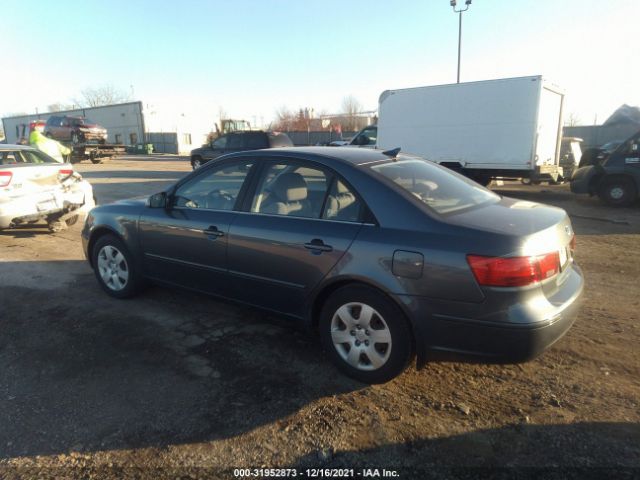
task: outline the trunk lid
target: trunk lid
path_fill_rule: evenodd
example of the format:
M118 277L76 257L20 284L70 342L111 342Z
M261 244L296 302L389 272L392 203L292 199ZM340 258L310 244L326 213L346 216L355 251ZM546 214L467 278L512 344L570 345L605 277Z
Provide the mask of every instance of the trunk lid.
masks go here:
M499 202L452 215L447 218L447 222L468 228L500 234L513 238L511 251L497 252L469 252L475 254L508 257L520 257L541 256L557 252L559 261L559 269L558 274L548 280L542 282L542 287L546 294L551 295L564 280L573 259L573 244L574 232L569 217L563 209L546 205L506 197L502 197Z

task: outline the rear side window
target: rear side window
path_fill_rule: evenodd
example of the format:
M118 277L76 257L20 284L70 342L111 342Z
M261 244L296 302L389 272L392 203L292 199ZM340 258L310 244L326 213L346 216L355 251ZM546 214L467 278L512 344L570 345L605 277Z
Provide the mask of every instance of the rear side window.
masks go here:
M380 164L370 167L376 172L391 180L438 213L445 214L487 203L496 203L500 197L476 183L443 167L421 159L410 159Z
M234 134L228 136L226 147L228 149L241 149L242 147L242 137L243 136Z
M338 179L334 178L326 200L322 218L329 220L352 222L360 222L361 203L351 189Z
M320 218L321 212L328 186L327 174L322 170L310 167L285 163L278 163L270 166L264 171L252 203L251 211L255 213L262 213L311 218Z
M259 149L268 148L268 144L266 136L264 133L249 133L244 135L245 148L250 149Z

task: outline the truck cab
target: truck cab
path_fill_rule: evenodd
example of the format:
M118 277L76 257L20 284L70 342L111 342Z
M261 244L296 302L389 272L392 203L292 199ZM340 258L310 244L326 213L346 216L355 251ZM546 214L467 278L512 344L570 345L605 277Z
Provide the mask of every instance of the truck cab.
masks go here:
M369 125L358 132L351 140L348 145L353 146L369 148L376 148L377 142L377 125Z
M571 181L571 189L573 193L596 195L605 203L612 206L629 206L637 200L640 190L640 130L631 137L621 144L609 155L600 162L577 169L573 174Z

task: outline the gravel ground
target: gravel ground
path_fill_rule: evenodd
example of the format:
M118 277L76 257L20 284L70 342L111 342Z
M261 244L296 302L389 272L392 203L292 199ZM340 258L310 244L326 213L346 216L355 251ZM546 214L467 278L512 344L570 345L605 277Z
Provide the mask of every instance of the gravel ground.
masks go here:
M234 478L233 468L293 468L300 478L327 475L312 469L348 467L357 479L384 468L403 478L479 477L492 472L497 477L601 478L640 478L640 342L640 209L606 209L594 199L573 197L566 186L524 186L513 184L493 188L503 194L562 206L570 213L578 236L576 259L586 274L585 301L578 320L566 336L538 359L521 365L486 365L455 359L434 361L418 372L414 367L390 383L368 387L341 376L324 356L316 340L297 331L282 319L193 294L153 286L132 301L112 300L101 291L82 255L78 225L54 235L39 226L0 232L0 478ZM170 156L127 157L100 165L82 164L77 167L94 186L99 202L154 193L191 170L186 160Z

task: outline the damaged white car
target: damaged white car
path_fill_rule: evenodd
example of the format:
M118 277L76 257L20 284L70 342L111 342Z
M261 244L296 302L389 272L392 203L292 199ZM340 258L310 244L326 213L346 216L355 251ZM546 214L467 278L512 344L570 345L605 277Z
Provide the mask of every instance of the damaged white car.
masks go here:
M0 230L31 223L46 222L51 231L58 231L76 223L80 218L84 218L95 205L95 199L91 185L75 172L71 164L59 162L45 154L31 147L15 145L0 145Z

